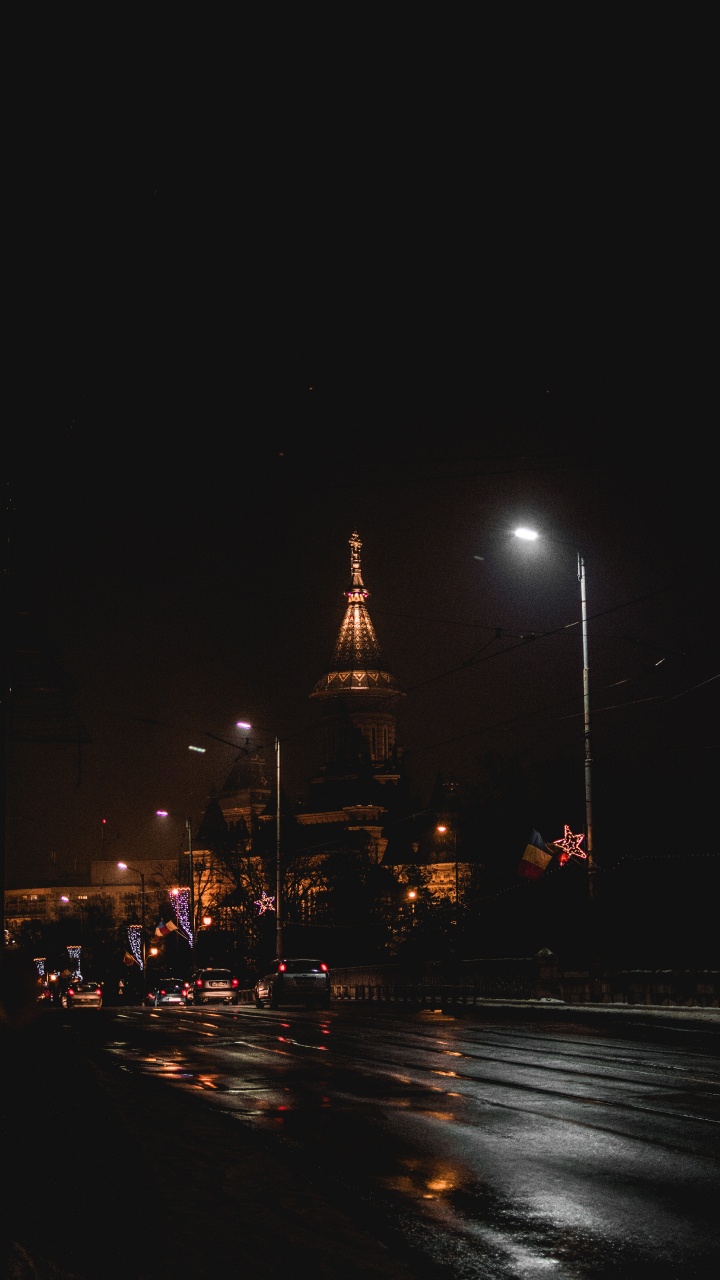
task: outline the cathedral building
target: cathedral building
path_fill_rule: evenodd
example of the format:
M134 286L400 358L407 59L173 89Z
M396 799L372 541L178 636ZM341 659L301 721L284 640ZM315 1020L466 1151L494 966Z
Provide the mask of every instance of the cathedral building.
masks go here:
M369 592L363 580L360 537L355 530L349 539L350 559L345 609L329 664L308 694L316 710L321 765L308 782L303 799L293 807L281 790L280 810L285 887L284 916L305 927L328 918L333 887L327 876L338 877L355 856L375 868L376 889L385 894L389 910L398 913L411 887L421 888L427 899L458 899L469 873L458 837L456 788L439 779L429 805L422 809L411 797L395 720L405 695L384 657L368 609ZM274 894L273 866L277 817L277 778L262 751L252 751L249 745L239 755L222 789L209 806L200 829L196 860L197 874L205 873L205 884L195 882L195 903L215 897L214 909L223 914L217 900L224 896L225 905L251 900L262 890ZM229 892L231 880L210 851L221 847L226 826L234 854L235 892Z
M374 861L381 863L388 842L382 831L405 793L401 754L396 741L396 707L403 694L383 658L367 605L369 593L363 581L360 555L362 544L356 531L350 538L350 580L345 592L347 604L330 665L309 694L318 707L322 762L319 772L310 780L307 799L296 818L302 827L341 826L364 830L371 839Z

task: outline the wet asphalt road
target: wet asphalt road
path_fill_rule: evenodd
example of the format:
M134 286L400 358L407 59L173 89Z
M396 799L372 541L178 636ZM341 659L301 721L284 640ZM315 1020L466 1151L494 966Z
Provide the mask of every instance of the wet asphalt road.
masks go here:
M150 1275L172 1274L180 1240L184 1275L201 1275L243 1262L242 1275L280 1276L301 1259L318 1275L516 1280L539 1276L560 1280L591 1280L652 1274L655 1280L716 1275L719 1252L720 1061L716 1037L670 1029L558 1018L372 1009L333 1005L331 1012L237 1009L144 1010L139 1007L62 1016L53 1023L57 1048L93 1073L129 1141L120 1166L137 1148L136 1189L122 1186L123 1203L142 1206L168 1244L146 1252ZM174 1223L179 1181L187 1190Z
M194 1111L233 1134L260 1137L289 1175L318 1196L318 1223L308 1225L321 1236L326 1229L320 1202L350 1218L377 1243L390 1275L487 1280L516 1280L539 1276L560 1280L590 1280L651 1274L657 1279L715 1276L719 1264L720 1066L716 1038L614 1022L589 1025L580 1021L440 1013L334 1005L329 1012L234 1009L123 1009L64 1017L62 1039L79 1041L117 1097L118 1081L153 1082L154 1109L194 1098ZM271 1196L252 1208L260 1223L267 1207L268 1270L249 1267L247 1276L271 1275L272 1242L283 1229L283 1215ZM351 1275L348 1258L337 1255L320 1274ZM186 1112L171 1112L167 1121L177 1132ZM210 1161L207 1178L223 1182L223 1172ZM187 1161L200 1134L188 1130Z

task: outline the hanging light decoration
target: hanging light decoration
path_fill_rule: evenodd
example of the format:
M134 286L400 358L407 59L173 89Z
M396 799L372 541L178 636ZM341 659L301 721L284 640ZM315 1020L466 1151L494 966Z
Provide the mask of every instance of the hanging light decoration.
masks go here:
M179 888L172 891L172 893L178 925L187 938L191 948L193 946L194 936L190 916L190 892L189 888Z
M582 859L587 859L588 854L579 847L584 838L584 834L573 834L569 826L565 823L564 828L564 835L562 840L556 840L552 842L555 847L559 849L558 860L559 865L562 866L573 856Z
M80 967L80 960L82 948L79 946L67 946L68 955L71 961L76 965L71 978L75 981L82 981L82 975Z
M142 971L143 968L142 943L142 926L133 924L127 926L128 943L131 954Z

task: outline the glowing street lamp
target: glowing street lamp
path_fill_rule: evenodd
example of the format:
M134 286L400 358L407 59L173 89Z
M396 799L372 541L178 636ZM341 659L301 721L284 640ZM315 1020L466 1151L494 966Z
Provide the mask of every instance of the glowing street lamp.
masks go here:
M594 895L593 827L592 822L592 762L590 728L589 676L586 585L585 574L585 560L581 552L575 548L577 559L577 573L580 586L583 672L584 768L585 802L585 826L588 878L588 896L592 899ZM514 530L515 536L525 541L535 541L541 536L537 531L524 527L520 527ZM556 541L550 537L549 541Z

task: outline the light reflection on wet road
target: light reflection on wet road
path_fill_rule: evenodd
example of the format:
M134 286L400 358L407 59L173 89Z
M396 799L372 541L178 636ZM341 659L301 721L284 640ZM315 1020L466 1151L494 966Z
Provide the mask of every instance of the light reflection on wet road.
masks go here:
M631 1277L650 1266L656 1280L683 1275L702 1280L718 1266L718 1138L720 1134L720 1060L697 1050L620 1038L619 1034L571 1024L483 1023L481 1019L456 1019L431 1011L380 1017L356 1008L338 1007L327 1012L261 1011L242 1006L231 1010L118 1010L109 1054L118 1064L205 1094L207 1101L243 1123L275 1131L351 1195L370 1199L389 1225L442 1275L479 1280L550 1276L555 1280L591 1280L607 1276Z

